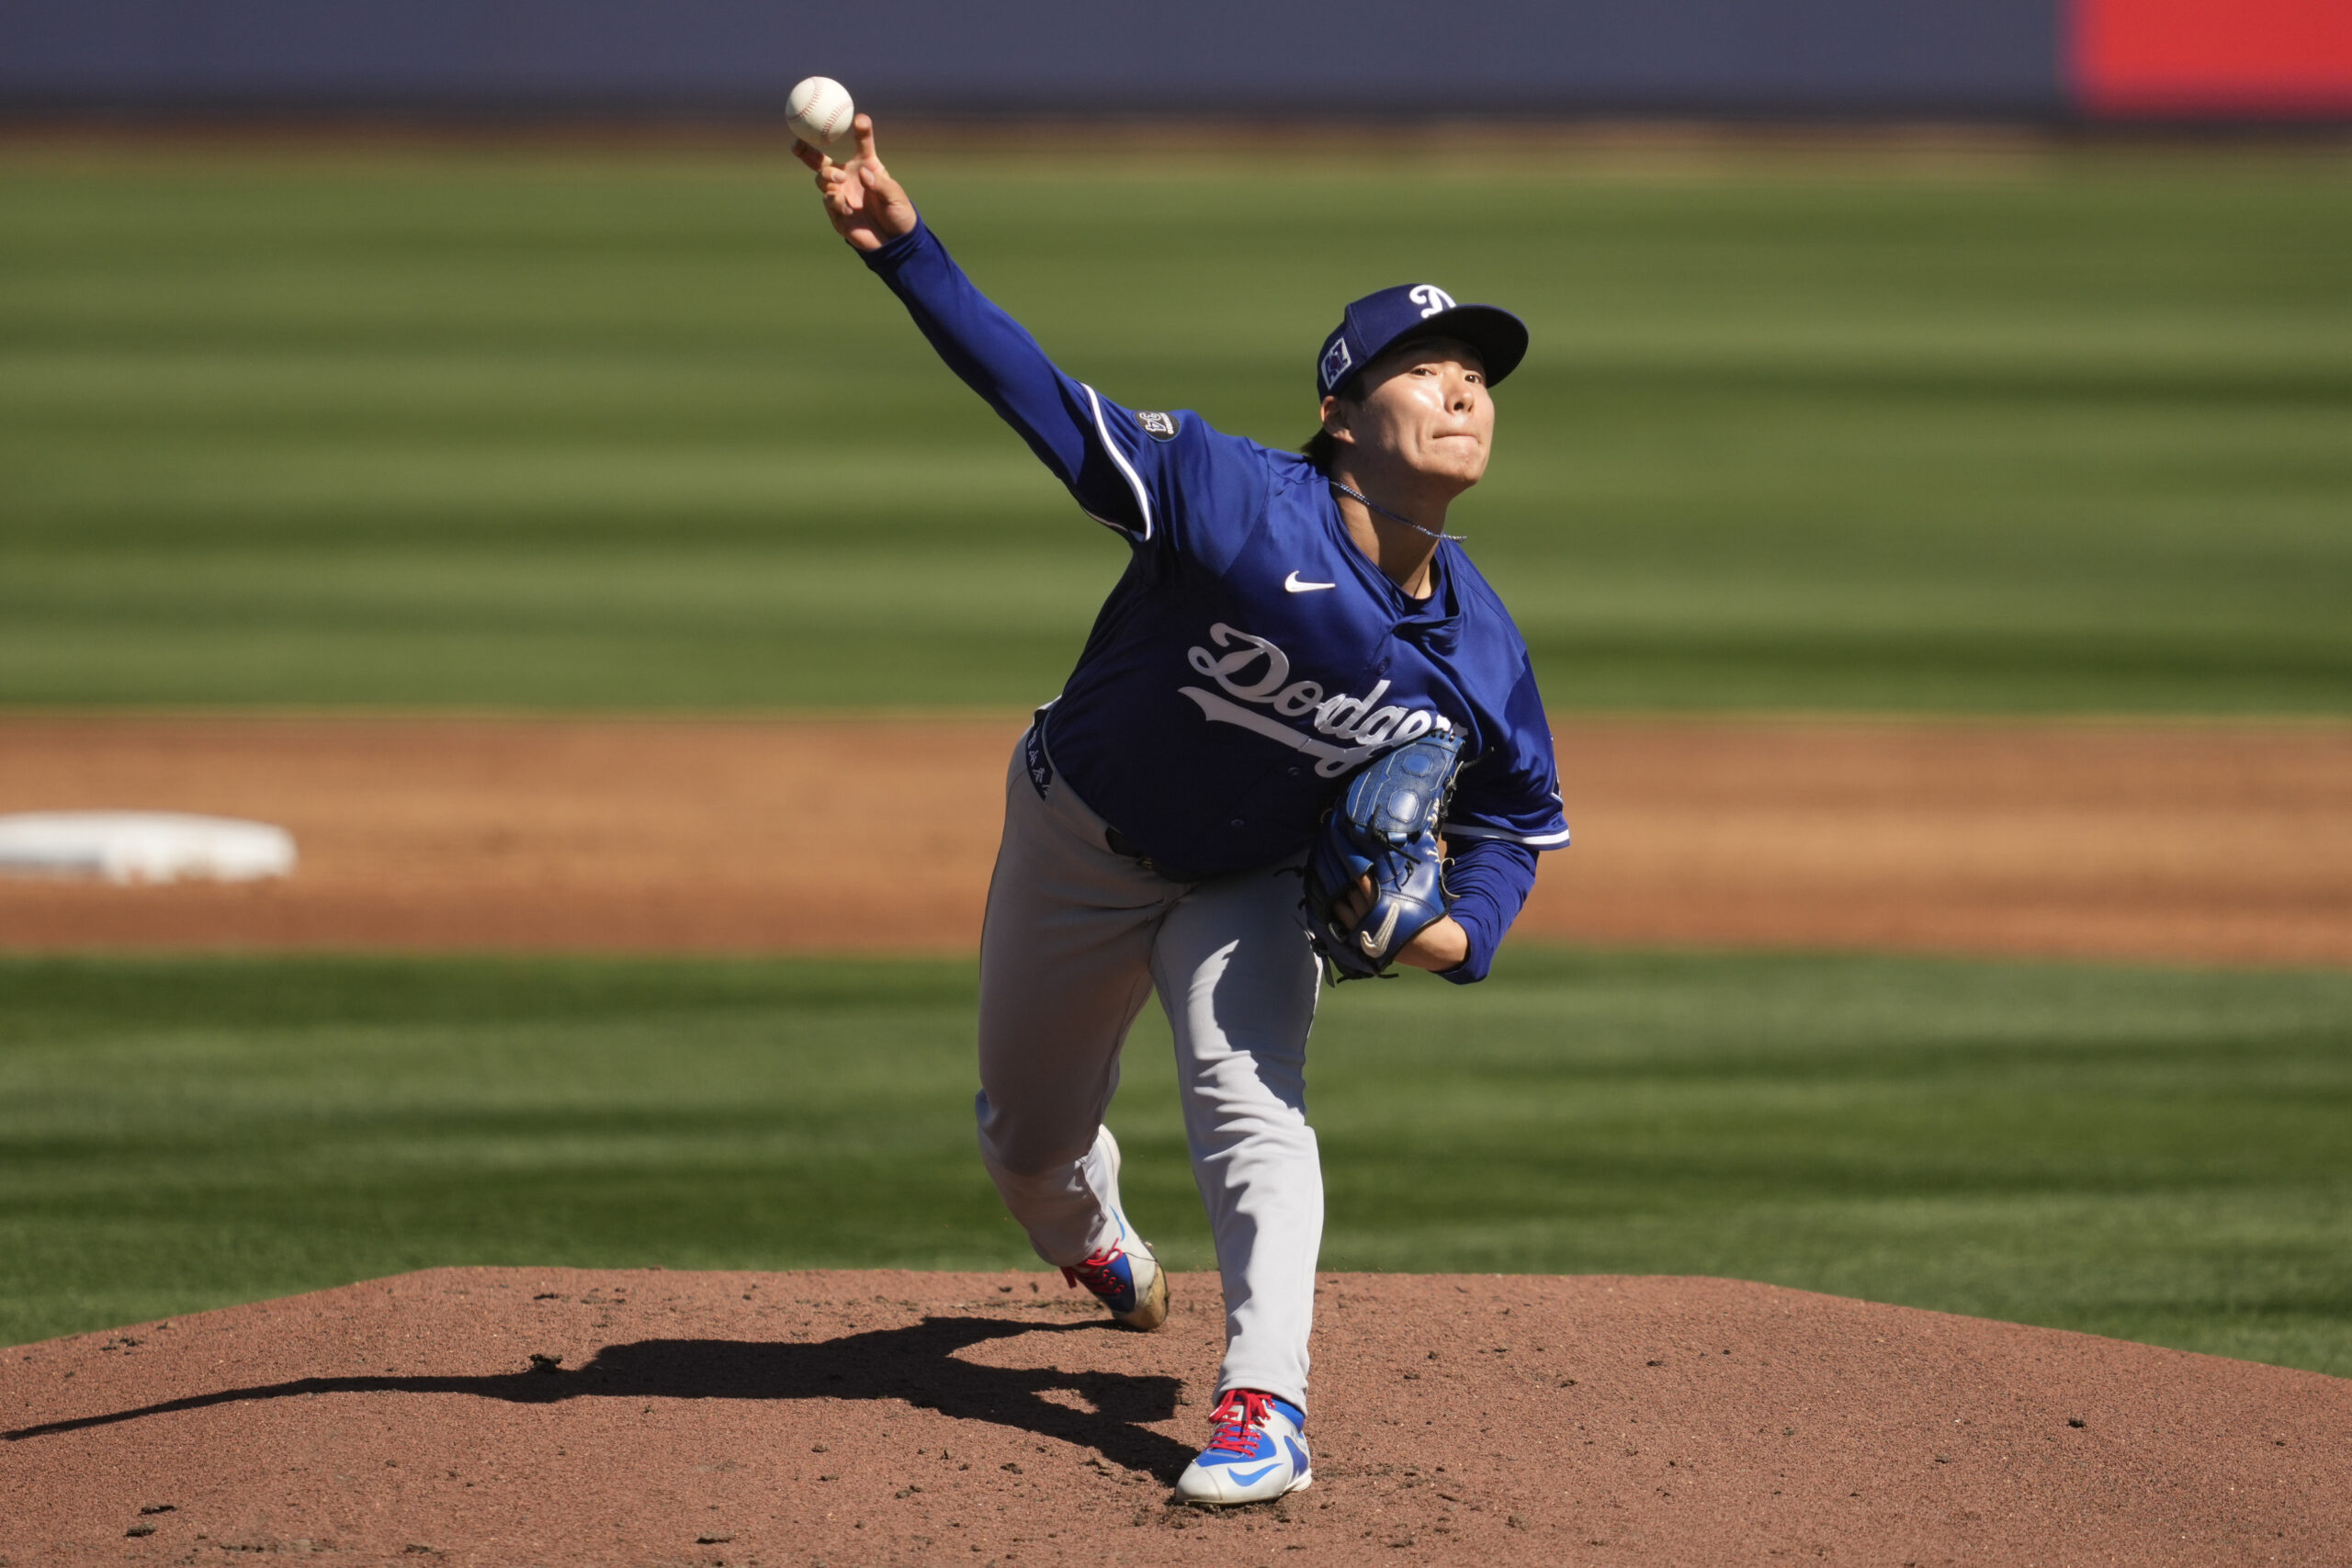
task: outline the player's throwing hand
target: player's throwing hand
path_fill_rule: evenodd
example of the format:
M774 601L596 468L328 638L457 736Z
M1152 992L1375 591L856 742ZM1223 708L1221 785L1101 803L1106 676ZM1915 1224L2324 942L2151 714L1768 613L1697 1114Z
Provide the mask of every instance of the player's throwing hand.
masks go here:
M838 164L820 150L796 138L792 152L813 171L832 228L856 249L871 252L915 229L918 214L902 187L891 177L876 152L872 117L860 113L852 123L857 149L847 164Z

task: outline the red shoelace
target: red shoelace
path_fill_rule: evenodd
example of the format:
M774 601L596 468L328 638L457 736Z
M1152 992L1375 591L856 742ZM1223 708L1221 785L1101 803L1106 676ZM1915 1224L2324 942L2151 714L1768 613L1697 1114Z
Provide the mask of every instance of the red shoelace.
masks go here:
M1120 1248L1114 1247L1094 1252L1076 1266L1065 1266L1062 1269L1069 1286L1074 1288L1081 1284L1099 1296L1106 1296L1119 1290L1119 1282L1112 1270L1116 1261L1125 1255Z
M1264 1426L1270 1413L1271 1396L1256 1391L1238 1388L1227 1393L1211 1416L1219 1426L1207 1450L1251 1456L1256 1451L1253 1433Z

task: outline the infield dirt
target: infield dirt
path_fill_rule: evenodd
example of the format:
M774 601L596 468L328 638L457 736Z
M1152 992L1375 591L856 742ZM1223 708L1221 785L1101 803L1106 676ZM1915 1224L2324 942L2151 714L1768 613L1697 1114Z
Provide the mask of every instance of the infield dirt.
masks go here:
M1178 1276L1169 1326L1137 1336L1038 1274L694 1273L447 1269L11 1351L0 1374L9 1428L0 1445L0 1554L17 1563L249 1562L254 1553L327 1554L346 1562L847 1564L1467 1562L1514 1563L1942 1562L2341 1563L2352 1493L2339 1442L2352 1417L2352 1382L2082 1336L1715 1280L1333 1275L1320 1280L1313 1488L1275 1504L1210 1515L1170 1506L1169 1485L1204 1437L1223 1322L1213 1276Z
M17 718L0 721L0 811L144 807L258 818L292 829L302 863L285 884L123 888L0 881L0 946L777 952L973 950L994 848L1006 761L1022 716L759 720ZM1574 849L1549 856L1521 932L1584 942L1914 950L2334 965L2352 963L2352 728L2320 725L1779 720L1563 720L1556 731Z

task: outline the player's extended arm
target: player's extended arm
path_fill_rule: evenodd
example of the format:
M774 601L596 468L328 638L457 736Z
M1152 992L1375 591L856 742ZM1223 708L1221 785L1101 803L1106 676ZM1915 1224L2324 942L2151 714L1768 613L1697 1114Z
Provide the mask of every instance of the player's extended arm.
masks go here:
M1106 405L1081 384L1059 372L1028 332L974 287L920 219L903 187L890 176L876 152L872 118L861 113L854 121L857 151L844 165L796 140L794 153L814 170L830 222L899 297L944 362L1011 424L1089 513L1129 529L1148 531L1147 506L1130 468L1108 444Z

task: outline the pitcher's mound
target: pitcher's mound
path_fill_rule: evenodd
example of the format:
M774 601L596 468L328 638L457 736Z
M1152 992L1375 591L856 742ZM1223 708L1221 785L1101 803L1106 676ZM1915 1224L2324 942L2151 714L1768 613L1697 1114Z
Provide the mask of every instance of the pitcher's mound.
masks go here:
M1178 1277L1168 1327L1133 1335L1038 1274L599 1272L556 1269L442 1269L7 1352L0 1387L8 1429L0 1449L0 1559L221 1562L250 1552L334 1552L343 1562L860 1564L1530 1562L2344 1562L2352 1494L2341 1443L2352 1425L2352 1382L2123 1343L1719 1280L1339 1275L1322 1280L1314 1409L1315 1485L1278 1504L1214 1515L1168 1506L1170 1484L1204 1436L1224 1322L1213 1277Z

